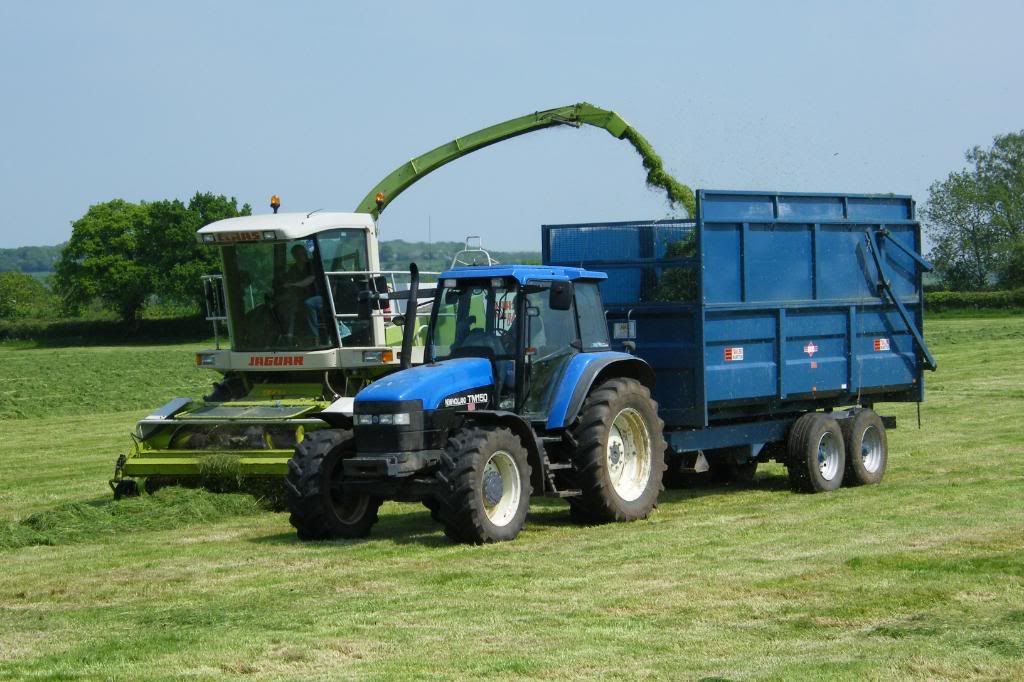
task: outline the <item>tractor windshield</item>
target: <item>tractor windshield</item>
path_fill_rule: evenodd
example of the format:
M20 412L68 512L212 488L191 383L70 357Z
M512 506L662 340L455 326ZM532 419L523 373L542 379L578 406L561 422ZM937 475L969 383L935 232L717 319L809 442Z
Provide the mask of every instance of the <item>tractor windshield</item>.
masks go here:
M464 356L485 356L497 359L513 359L517 348L516 324L516 302L518 290L514 283L501 278L481 280L445 280L435 304L431 343L431 357L435 360Z

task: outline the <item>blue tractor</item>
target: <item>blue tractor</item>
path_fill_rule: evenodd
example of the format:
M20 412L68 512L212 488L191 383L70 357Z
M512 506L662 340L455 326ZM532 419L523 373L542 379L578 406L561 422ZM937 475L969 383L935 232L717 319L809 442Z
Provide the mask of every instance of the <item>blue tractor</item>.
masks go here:
M408 369L406 347L401 356L406 368L365 387L355 398L352 428L321 429L306 436L291 459L286 485L291 522L302 540L367 537L385 499L422 502L453 541L477 544L515 539L525 523L531 494L567 498L573 519L590 523L643 519L651 513L662 487L666 445L656 402L650 397L656 375L645 361L627 352L612 352L598 284L607 275L574 267L492 265L458 268L441 274L428 325L417 327L415 282L409 293L406 341L425 335L425 364Z

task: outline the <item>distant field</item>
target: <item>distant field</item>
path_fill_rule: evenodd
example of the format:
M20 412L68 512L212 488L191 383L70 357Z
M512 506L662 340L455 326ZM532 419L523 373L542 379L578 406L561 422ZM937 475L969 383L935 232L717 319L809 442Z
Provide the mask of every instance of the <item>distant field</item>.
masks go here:
M571 525L564 503L539 500L518 541L482 548L451 545L420 506L388 503L372 538L357 542L298 544L284 514L262 512L246 498L167 489L150 498L111 504L105 482L136 418L172 396L202 394L212 378L192 366L193 345L33 349L0 347L0 679L367 678L700 679L1024 679L1024 361L1024 316L932 320L926 330L941 369L929 377L921 431L916 429L914 405L888 407L901 426L890 434L890 470L883 485L809 497L789 492L781 466L765 466L752 488L706 487L666 492L654 517L641 523L587 528Z

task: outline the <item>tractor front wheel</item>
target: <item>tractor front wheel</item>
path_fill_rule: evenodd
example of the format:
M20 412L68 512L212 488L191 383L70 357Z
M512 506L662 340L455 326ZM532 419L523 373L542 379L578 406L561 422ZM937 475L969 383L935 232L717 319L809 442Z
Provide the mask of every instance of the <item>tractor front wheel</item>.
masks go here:
M472 544L480 544L511 540L517 537L525 523L532 491L527 452L519 438L506 428L486 426L471 426L461 430L450 438L442 456L439 475L445 490L435 516L444 524L446 535L454 541Z
M382 503L380 498L364 494L345 494L342 489L343 473L342 461L354 454L353 434L350 430L327 429L309 433L296 449L289 463L289 472L285 482L285 489L290 522L301 540L317 540L337 538L365 538L378 519L378 510Z
M572 457L581 496L569 499L574 520L595 522L626 521L646 518L655 506L662 487L666 446L663 436L663 423L657 413L658 407L645 386L632 378L617 378L606 381L591 392L585 403L573 434L579 446Z

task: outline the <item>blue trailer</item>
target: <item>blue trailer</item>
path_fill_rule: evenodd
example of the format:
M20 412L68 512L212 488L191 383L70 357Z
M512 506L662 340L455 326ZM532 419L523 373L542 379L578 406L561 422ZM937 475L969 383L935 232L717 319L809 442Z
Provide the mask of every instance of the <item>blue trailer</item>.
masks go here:
M609 274L600 286L614 348L629 350L648 362L658 377L653 393L666 427L670 470L716 468L724 475L750 475L758 459L792 460L784 444L799 416L819 410L832 413L843 427L878 402L921 402L924 392L923 370L936 368L921 331L923 310L922 271L932 268L920 255L921 237L913 200L907 196L770 193L700 190L696 219L543 226L543 259L546 264L579 266ZM856 462L851 459L847 480L856 482Z

